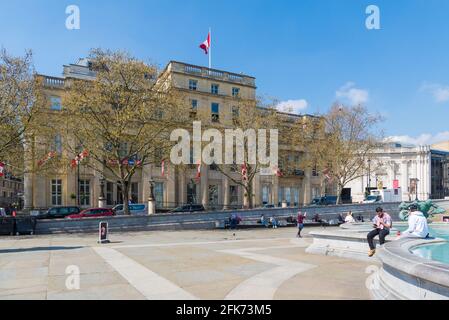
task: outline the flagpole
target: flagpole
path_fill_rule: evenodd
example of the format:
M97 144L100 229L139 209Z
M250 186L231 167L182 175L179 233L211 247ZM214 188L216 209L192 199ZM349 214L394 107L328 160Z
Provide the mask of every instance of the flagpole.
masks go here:
M212 35L211 28L209 28L210 40L209 56L209 69L213 68L212 67Z

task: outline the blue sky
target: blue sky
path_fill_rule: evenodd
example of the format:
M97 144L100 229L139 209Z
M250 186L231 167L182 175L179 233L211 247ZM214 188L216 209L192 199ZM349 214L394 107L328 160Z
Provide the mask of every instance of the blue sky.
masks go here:
M162 67L171 59L207 66L207 58L197 46L205 39L209 26L213 28L213 64L215 68L250 74L257 78L258 94L264 97L287 101L308 113L325 112L336 99L344 103L359 102L366 104L372 111L384 114L386 133L406 142L430 143L439 140L449 140L449 0L303 0L297 1L235 0L218 1L194 0L187 1L115 0L0 0L0 45L14 54L22 54L27 47L33 50L37 72L60 76L63 64L70 63L87 54L90 48L97 47L127 50L139 58L157 63ZM78 5L81 12L81 30L70 30L65 29L66 7L71 4ZM380 8L381 30L369 30L365 27L366 7L372 3Z

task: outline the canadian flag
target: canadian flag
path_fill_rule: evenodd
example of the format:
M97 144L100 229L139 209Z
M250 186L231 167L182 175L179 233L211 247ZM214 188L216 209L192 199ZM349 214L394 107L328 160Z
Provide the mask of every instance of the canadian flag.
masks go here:
M49 152L44 158L39 161L38 162L38 166L41 167L45 164L50 160L55 157L56 157L57 153L52 151L53 152Z
M283 177L283 174L280 168L278 167L276 167L276 176L279 177Z
M196 178L198 181L201 177L201 163L198 163L197 168L197 174Z
M161 173L162 177L165 177L165 160L162 160L161 165Z
M0 163L0 177L3 177L4 176L4 172L5 164L1 162Z
M243 178L243 181L247 181L248 179L248 171L247 166L245 161L243 165L242 164L242 169L241 173Z
M84 151L77 156L76 156L74 160L72 160L71 164L72 168L74 168L82 162L83 160L89 156L89 152L88 150L84 150Z
M209 54L209 50L211 46L211 34L209 31L206 41L203 42L200 46L201 49L203 49L206 55Z

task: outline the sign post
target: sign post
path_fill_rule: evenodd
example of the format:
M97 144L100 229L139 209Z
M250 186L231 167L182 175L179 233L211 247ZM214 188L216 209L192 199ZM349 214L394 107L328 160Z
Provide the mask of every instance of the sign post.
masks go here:
M108 223L106 222L100 222L99 227L99 239L98 243L102 244L106 244L111 242L108 239Z

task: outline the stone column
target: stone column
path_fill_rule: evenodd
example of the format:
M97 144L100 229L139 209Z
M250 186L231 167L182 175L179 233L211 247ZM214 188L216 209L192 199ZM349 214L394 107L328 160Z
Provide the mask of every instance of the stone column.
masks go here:
M278 198L279 190L279 177L275 176L273 176L273 180L272 195L272 201L275 206L277 206L280 201L282 201L283 200Z
M167 193L167 207L171 207L175 206L176 199L176 195L175 188L176 187L175 180L176 176L175 171L175 167L168 163L167 162L166 167L168 171L166 179L166 183L167 189L166 187Z
M208 208L209 202L209 170L208 166L203 164L201 167L201 202L206 209Z
M253 201L253 207L258 207L262 206L261 193L262 192L261 187L261 178L260 173L257 173L254 178L253 181L253 192L254 196Z
M183 205L187 203L187 189L186 172L183 170L179 170L178 173L178 193L179 191L178 198L178 206Z
M224 210L228 210L230 206L230 187L229 178L225 175L223 175L223 202L224 206L223 208Z
M311 180L312 170L310 169L306 169L305 174L303 181L304 203L302 204L306 205L310 204L311 200Z

